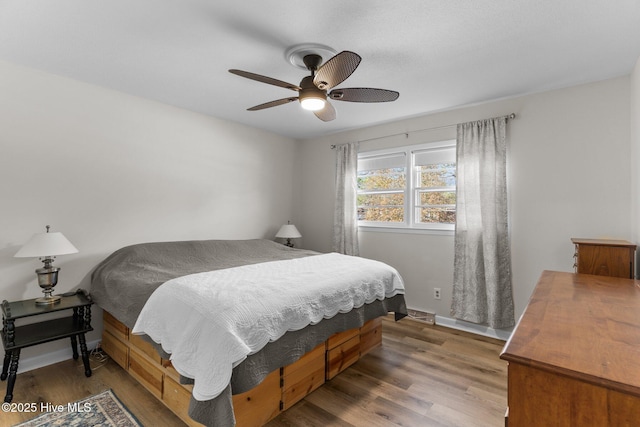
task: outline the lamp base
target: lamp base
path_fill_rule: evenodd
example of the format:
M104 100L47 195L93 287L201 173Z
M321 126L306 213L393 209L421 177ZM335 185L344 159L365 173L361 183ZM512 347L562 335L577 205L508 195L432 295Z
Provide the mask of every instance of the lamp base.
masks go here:
M53 305L58 303L62 300L60 296L58 296L49 295L44 297L38 298L35 300L35 304L38 305Z
M42 262L45 262L45 267L36 269L36 273L38 278L38 283L41 288L44 295L43 297L36 299L36 305L53 305L60 302L61 297L52 295L53 289L56 285L58 280L58 274L61 268L51 266L52 258L48 257Z

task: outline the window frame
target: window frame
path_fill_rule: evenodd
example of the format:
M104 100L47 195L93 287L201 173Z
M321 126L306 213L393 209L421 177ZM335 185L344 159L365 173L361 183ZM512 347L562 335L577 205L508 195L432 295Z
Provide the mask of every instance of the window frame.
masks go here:
M404 155L406 184L404 190L404 222L386 222L357 220L360 231L405 232L421 232L431 234L452 234L455 229L455 224L445 223L425 223L417 221L416 214L419 209L419 189L424 188L415 186L420 182L414 154L419 152L423 153L430 150L453 149L455 157L456 139L398 147L358 152L358 164L362 159L398 155ZM456 192L456 186L446 188L450 191ZM358 189L357 194L361 194Z

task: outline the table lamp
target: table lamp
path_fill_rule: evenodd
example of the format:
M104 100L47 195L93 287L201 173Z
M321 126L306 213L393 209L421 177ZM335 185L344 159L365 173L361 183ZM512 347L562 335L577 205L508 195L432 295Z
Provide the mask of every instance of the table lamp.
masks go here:
M62 297L51 295L54 288L58 280L58 273L61 268L52 266L55 256L79 252L66 238L61 232L49 232L50 226L46 225L46 233L36 233L29 239L13 257L38 257L44 264L44 266L35 270L38 279L38 283L44 292L44 297L36 299L36 305L51 305L59 302Z
M296 227L288 221L288 223L282 226L277 233L275 237L280 238L287 239L286 246L290 247L294 247L293 242L292 244L291 239L296 238L300 238L302 236Z

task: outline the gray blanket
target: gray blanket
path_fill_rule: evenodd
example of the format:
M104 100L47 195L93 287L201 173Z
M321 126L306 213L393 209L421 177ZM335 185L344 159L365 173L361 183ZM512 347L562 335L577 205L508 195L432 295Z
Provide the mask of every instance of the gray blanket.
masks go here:
M152 292L167 280L190 274L264 262L299 258L319 254L312 251L295 249L267 240L209 240L203 241L169 242L139 244L123 248L115 252L98 265L92 274L91 296L97 304L127 326L132 329L140 312ZM235 425L231 395L247 391L259 384L271 371L294 362L334 333L362 326L366 321L391 312L396 312L396 320L405 316L407 312L403 294L365 305L348 313L340 314L299 331L289 332L277 341L270 343L260 351L250 356L233 370L231 383L221 395L205 403L191 398L189 413L193 419L208 426L226 427ZM170 358L160 347L156 346L164 358ZM190 383L191 379L181 378L182 383Z
M148 298L158 286L171 279L191 274L271 261L293 259L318 254L316 252L291 248L272 241L271 240L215 240L147 243L129 246L118 250L101 262L93 272L91 278L91 294L94 301L128 327L133 328L137 318Z

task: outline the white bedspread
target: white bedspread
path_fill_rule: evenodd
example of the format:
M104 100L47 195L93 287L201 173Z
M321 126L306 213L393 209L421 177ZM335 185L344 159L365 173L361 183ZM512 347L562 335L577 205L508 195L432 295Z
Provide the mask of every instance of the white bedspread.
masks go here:
M404 293L403 281L395 269L381 262L333 253L297 259L262 263L184 276L168 281L156 289L147 302L139 316L132 332L136 334L146 334L170 353L173 366L183 376L194 379L193 397L202 401L217 397L230 382L232 370L249 355L258 351L270 341L275 341L290 330L298 330L341 312L347 312L371 302Z

